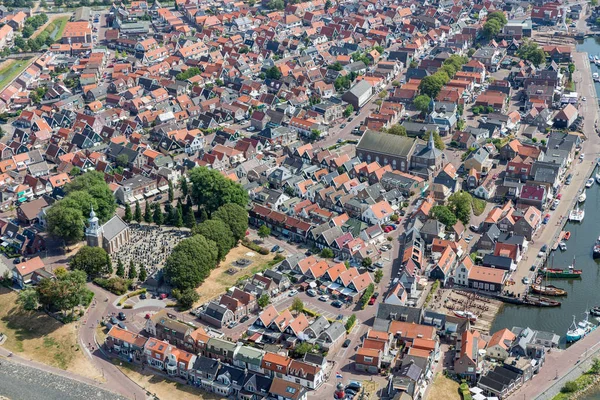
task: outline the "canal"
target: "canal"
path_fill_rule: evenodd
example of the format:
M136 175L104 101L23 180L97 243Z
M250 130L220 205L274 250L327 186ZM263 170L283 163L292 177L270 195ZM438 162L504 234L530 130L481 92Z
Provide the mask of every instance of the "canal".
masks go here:
M585 217L583 223L567 223L564 229L571 232L571 236L567 243L567 250L563 252L557 250L549 257L548 267L563 268L569 265L575 256L575 268L583 270L582 279L574 280L548 280L554 285L568 291L568 295L560 298L562 305L556 308L541 308L518 306L505 304L495 319L491 329L491 333L503 328L512 328L513 326L530 327L534 329L553 332L561 336L561 345L565 345L565 335L575 315L577 321L583 320L585 311L593 306L600 305L600 265L592 257L592 247L595 241L600 235L600 185L596 183L591 188L587 189L587 198L585 202ZM600 42L592 38L588 38L577 46L578 51L584 51L600 57ZM600 73L600 69L592 63L592 72ZM595 83L597 93L600 93L600 83ZM600 394L590 398L600 400ZM589 316L592 321L595 317ZM556 229L551 226L547 228Z

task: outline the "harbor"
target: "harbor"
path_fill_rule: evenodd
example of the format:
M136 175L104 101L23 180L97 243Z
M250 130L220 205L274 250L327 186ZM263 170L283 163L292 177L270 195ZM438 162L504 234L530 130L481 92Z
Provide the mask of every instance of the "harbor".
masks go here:
M548 287L552 295L551 299L560 302L560 307L527 307L517 304L504 304L491 326L492 331L515 326L527 326L533 329L556 333L561 336L561 348L567 345L567 331L572 330L575 319L575 329L587 319L595 326L599 323L598 316L592 315L586 316L586 312L596 306L600 306L600 260L595 260L600 254L595 255L594 248L600 235L600 213L596 212L600 207L600 183L595 182L595 177L600 171L596 163L598 156L597 148L598 136L583 143L586 151L585 161L574 160L572 164L581 163L573 169L577 174L571 187L564 185L562 190L577 190L568 198L561 201L568 201L570 208L565 212L561 212L556 221L544 227L545 231L539 234L535 240L550 247L547 259L543 263L541 256L531 261L540 273L539 278L531 283L539 290L529 296L547 296ZM578 46L578 50L590 54L600 54L600 45L595 39L589 38ZM523 272L521 276L513 277L518 294L525 294L529 287L521 282L527 274ZM600 66L585 57L591 71L578 67L581 73L600 74ZM600 82L594 84L597 94L600 90ZM596 94L590 106L597 107ZM522 271L527 267L522 265L518 268ZM546 271L542 273L544 266Z

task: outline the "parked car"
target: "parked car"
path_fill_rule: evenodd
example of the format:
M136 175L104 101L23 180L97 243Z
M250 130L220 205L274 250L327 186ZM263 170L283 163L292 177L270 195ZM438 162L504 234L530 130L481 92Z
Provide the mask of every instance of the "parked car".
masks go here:
M547 224L548 223L550 218L550 214L546 214L542 222L543 224Z
M361 382L352 380L353 381L349 381L348 385L346 386L346 390L349 390L358 391L362 388L362 384Z
M468 243L472 240L474 236L472 235L468 235L465 239L466 242Z
M533 265L530 267L530 271L535 271L536 267L537 266Z
M329 300L329 296L327 295L321 295L319 298L320 301L327 302Z
M232 329L233 328L238 325L238 322L236 321L232 321L228 324L228 328Z
M123 312L119 312L118 315L118 319L122 321L126 320L126 317L124 313Z
M249 320L250 319L248 315L246 315L242 317L239 321L241 323L243 323Z
M566 178L565 183L566 185L570 185L572 181L572 174L569 174Z
M367 265L367 270L371 272L374 272L378 269L373 265L369 265L368 267Z
M346 127L346 124L344 123L340 125L340 129L342 129Z
M143 300L147 298L147 297L146 293L142 293L142 295L141 293L139 297L141 297L139 298Z
M528 277L523 277L522 282L527 285L531 282L530 281Z
M296 289L292 289L288 294L289 297L295 296L298 292Z
M314 289L308 289L306 292L308 296L314 297L318 294L317 293Z
M114 325L117 325L119 322L119 320L115 317L114 316L110 318L110 323Z
M279 245L275 245L271 250L271 252L277 252L280 248L280 246Z
M370 305L374 305L376 301L376 298L375 297L371 297L368 303Z
M469 229L474 232L478 232L479 228L477 225L470 225Z
M375 267L379 268L383 268L383 264L381 262L377 262L373 264Z
M351 341L350 339L347 339L344 341L342 346L346 348L350 345Z
M341 308L343 305L342 301L336 300L332 302L331 305L337 308Z
M118 324L117 324L121 329L126 330L127 330L127 328L123 322L118 322Z
M373 292L375 293L371 296L376 299L379 297L379 292Z

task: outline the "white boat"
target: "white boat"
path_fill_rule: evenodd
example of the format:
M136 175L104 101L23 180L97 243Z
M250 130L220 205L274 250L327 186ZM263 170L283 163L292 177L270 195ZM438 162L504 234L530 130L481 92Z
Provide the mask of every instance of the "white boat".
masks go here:
M571 343L575 342L579 340L585 335L585 330L577 326L575 322L575 316L573 316L573 321L568 331L567 330L566 339L567 343Z
M559 247L561 251L565 251L567 250L567 246L565 242L564 241L559 243Z
M600 174L596 174L595 176L596 182L600 184Z
M468 319L472 322L474 322L477 320L477 316L471 312L467 311L454 311L454 313L457 317L461 318Z
M593 80L596 81L599 79L599 74L597 73L593 73L592 76Z
M585 185L586 188L590 188L594 184L594 180L595 179L592 178L588 179Z
M586 193L584 190L578 197L578 202L585 202L586 198L587 198Z
M570 212L569 219L571 221L580 222L584 220L585 213L584 209L580 209L578 205L577 205L575 209Z

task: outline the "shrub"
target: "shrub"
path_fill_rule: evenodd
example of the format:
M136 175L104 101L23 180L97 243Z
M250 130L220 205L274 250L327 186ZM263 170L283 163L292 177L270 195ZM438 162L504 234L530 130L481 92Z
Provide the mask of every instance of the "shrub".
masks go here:
M123 307L123 309L132 309L133 307L133 305L131 304L125 304Z
M241 242L244 246L262 255L267 255L269 254L269 250L250 241L246 238L243 238Z
M129 293L125 296L120 299L117 305L120 306L128 299L147 292L147 289L143 288Z
M561 392L564 393L572 393L578 390L578 386L576 382L574 381L567 381L563 387L561 388Z
M355 324L356 322L356 315L354 314L352 314L348 319L346 322L345 327L347 333L351 333L350 332Z
M122 295L126 293L128 289L132 282L131 280L118 277L113 277L108 279L102 278L96 278L93 282L97 285L109 291L114 294L118 295Z

